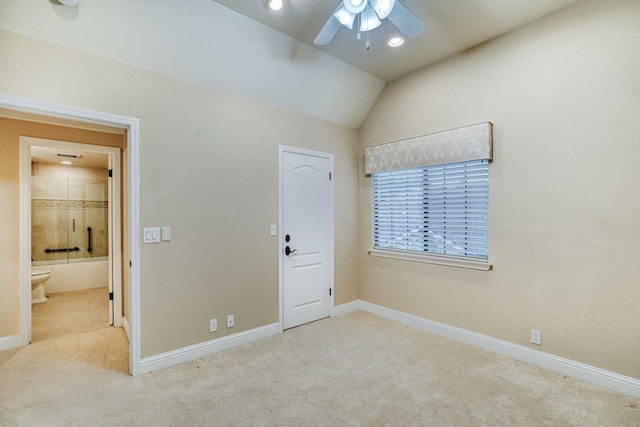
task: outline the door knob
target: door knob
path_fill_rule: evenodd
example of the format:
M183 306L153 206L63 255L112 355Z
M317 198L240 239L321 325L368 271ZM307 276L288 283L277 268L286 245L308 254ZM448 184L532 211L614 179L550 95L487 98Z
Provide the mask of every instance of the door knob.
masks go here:
M285 255L290 256L288 255L292 254L298 250L296 249L291 250L289 246L286 246L285 251Z

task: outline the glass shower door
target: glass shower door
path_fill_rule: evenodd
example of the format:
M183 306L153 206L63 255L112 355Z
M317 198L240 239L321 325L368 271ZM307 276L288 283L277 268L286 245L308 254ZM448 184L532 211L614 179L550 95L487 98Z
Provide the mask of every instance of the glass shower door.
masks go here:
M68 261L69 235L69 215L68 192L68 183L66 178L32 177L32 260L38 262L63 263Z
M32 176L32 260L40 265L51 263L65 263L77 261L90 261L95 258L108 256L108 183L106 179L63 178Z

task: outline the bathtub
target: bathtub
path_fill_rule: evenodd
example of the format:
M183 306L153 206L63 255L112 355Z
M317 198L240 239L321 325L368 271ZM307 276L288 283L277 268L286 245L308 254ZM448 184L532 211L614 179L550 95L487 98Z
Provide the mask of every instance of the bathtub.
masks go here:
M70 259L68 264L66 260L33 262L32 267L45 268L52 273L46 284L46 294L104 287L108 287L109 277L109 264L108 257L96 257L89 261L86 259Z

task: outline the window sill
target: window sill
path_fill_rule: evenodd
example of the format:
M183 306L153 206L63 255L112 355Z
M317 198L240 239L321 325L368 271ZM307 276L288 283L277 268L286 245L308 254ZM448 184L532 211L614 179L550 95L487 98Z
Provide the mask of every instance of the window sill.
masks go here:
M395 259L417 262L421 262L446 266L463 268L487 271L492 269L492 265L488 262L442 257L419 254L414 254L402 251L387 250L379 249L369 249L369 254L373 256Z

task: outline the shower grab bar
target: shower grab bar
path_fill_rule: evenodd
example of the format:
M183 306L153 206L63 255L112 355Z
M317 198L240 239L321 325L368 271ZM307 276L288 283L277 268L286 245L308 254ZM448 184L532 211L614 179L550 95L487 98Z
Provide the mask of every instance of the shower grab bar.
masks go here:
M48 248L44 250L45 253L58 252L67 252L78 251L81 249L78 247L73 247L75 248L70 248L54 249L50 249Z
M92 252L91 241L91 234L92 228L90 227L87 228L88 236L88 249L87 249L90 254Z

